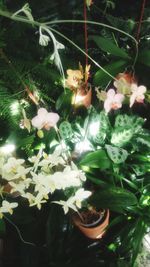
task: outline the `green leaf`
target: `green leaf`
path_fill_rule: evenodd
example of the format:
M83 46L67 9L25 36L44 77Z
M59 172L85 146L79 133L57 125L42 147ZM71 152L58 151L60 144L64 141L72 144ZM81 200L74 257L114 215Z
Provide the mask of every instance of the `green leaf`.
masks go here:
M128 152L125 150L121 148L112 146L111 145L107 145L105 146L107 151L108 155L113 162L117 164L119 164L123 162L127 159L128 155Z
M136 140L137 142L148 147L149 149L150 147L150 137L148 136L141 136L143 135L139 136Z
M124 71L125 67L128 64L127 61L123 60L120 60L116 61L107 65L103 66L104 69L113 76L115 76L119 73L123 71ZM100 86L98 85L105 86L106 86L111 79L112 81L112 78L102 70L101 69L97 71L94 77L94 81L93 81L95 86Z
M68 121L65 121L61 123L59 127L60 134L63 140L64 139L68 139L72 137L73 135L73 131L71 125Z
M90 175L86 175L87 179L91 181L95 184L101 186L101 188L108 188L109 186L109 184L103 181L98 178L96 178Z
M95 36L90 36L89 39L95 41L95 42L99 48L103 50L105 52L107 52L115 56L120 57L125 59L129 59L130 58L128 54L121 48L120 48L116 45L110 40L103 37L98 36L94 35Z
M72 99L72 94L71 90L66 89L65 92L62 93L59 97L56 102L56 109L58 110L62 108L70 108Z
M122 127L124 128L127 127L131 128L131 125L133 129L134 127L134 132L137 131L139 132L139 130L142 126L144 123L144 119L139 117L133 116L129 116L125 114L121 115L120 113L116 118L115 123L115 128Z
M115 128L120 127L122 127L131 126L131 116L129 116L125 114L121 115L120 113L116 118L115 123Z
M109 119L105 111L101 111L103 112L100 112L100 114L98 118L99 120L99 129L97 134L95 135L97 136L92 135L94 136L92 137L95 142L99 144L104 144L105 139L110 132L110 126L111 128L110 124Z
M102 189L97 191L89 198L89 202L93 205L98 209L103 208L108 208L114 211L118 212L122 212L129 207L137 204L137 200L136 196L132 193L131 192L119 187L110 187L108 188Z
M110 128L110 122L108 116L105 111L101 111L100 114L100 128L106 130L104 131L108 131Z
M127 179L123 177L122 176L122 180L126 182L131 188L137 191L138 191L138 186L133 182L128 179Z
M138 61L145 65L149 66L150 68L150 50L144 49L146 50L141 50L143 51L139 54Z
M80 162L80 165L83 166L87 166L93 168L100 168L102 170L107 169L109 168L111 163L105 151L101 149L102 150L100 150L86 154Z
M113 145L121 147L128 143L132 137L134 133L134 129L132 127L128 128L124 129L126 128L121 127L117 129L112 132L111 141L111 142Z
M147 227L144 222L142 218L139 218L137 221L134 233L133 239L132 243L133 241L133 248L132 263L132 267L134 264L136 259L139 252L140 248L144 235L146 232L146 227Z

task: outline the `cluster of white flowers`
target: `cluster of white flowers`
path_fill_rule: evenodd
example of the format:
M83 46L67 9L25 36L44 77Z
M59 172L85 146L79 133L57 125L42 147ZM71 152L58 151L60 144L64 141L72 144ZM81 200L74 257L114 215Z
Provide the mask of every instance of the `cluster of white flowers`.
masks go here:
M61 201L56 201L52 202L63 206L64 211L65 215L69 210L69 208L70 208L77 212L77 209L80 208L81 208L82 201L89 197L91 194L91 192L83 189L84 188L81 188L77 190L74 196L71 196L67 201L59 200Z
M41 209L41 204L46 202L49 198L50 193L51 195L56 190L64 190L68 188L74 188L74 195L70 197L67 201L60 200L55 202L63 206L65 214L71 208L76 211L78 207L81 208L81 202L91 194L92 192L86 191L82 188L82 184L86 179L85 175L83 171L78 169L76 165L72 161L70 164L66 162L62 156L60 149L55 151L49 155L42 151L39 151L38 155L32 157L28 159L28 163L23 159L17 159L14 157L5 158L1 156L2 162L0 166L0 173L3 179L5 179L11 188L11 193L16 193L25 198L29 201L29 206L37 206L38 209ZM8 212L12 213L12 208L17 207L18 203L10 203L4 200L0 209L0 216L2 217L3 212Z

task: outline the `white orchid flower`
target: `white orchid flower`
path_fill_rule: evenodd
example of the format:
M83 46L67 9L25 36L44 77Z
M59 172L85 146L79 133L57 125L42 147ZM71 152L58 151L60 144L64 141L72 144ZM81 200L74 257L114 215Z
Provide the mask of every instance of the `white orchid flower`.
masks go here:
M77 207L80 208L81 208L81 204L83 200L87 199L92 193L89 191L82 189L84 188L79 188L81 189L78 189L73 198Z
M15 183L14 181L10 181L9 183L12 188L11 191L11 193L15 192L19 192L21 195L25 193L25 190L29 188L29 187L32 182L33 181L29 178L26 179L22 181L19 181L19 183Z
M0 208L0 218L4 217L3 216L3 213L8 213L12 214L13 213L13 209L17 207L18 205L18 203L14 202L11 203L5 200L2 201L2 206Z
M44 158L41 162L40 160L39 166L47 168L47 167L51 167L50 168L54 166L57 166L58 164L65 165L65 161L64 160L60 154L61 154L61 151L60 150L56 150L51 154L49 154L43 153L43 158Z
M41 204L46 202L46 201L43 196L43 195L39 193L35 196L32 194L28 192L24 194L23 197L28 199L30 208L32 206L37 206L37 207L40 211L41 207Z
M143 94L145 94L147 90L145 86L141 85L142 86L138 86L137 84L132 84L131 87L131 91L132 93L130 97L130 107L132 107L135 102L142 103L143 103L144 98L145 100L145 95Z
M116 93L114 89L109 89L107 93L107 97L105 101L104 102L104 108L107 114L111 109L116 110L122 107L122 103L124 99L124 95L119 93Z
M72 197L70 198L66 201L61 200L59 201L54 201L51 203L55 203L62 206L65 214L67 214L70 208L71 209L72 209L77 212L77 208L76 207L73 203L73 201Z
M50 112L49 114L45 108L40 108L38 111L38 115L33 118L32 121L31 120L33 126L39 130L43 128L46 128L44 129L48 130L52 127L56 127L55 126L57 123L59 119L59 115L56 113Z
M22 159L17 159L13 157L10 157L6 163L4 165L2 171L2 177L7 180L8 180L8 181L17 179L22 178L20 179L25 179L27 174L28 174L31 169L32 168L26 168L23 166L22 165L25 161Z

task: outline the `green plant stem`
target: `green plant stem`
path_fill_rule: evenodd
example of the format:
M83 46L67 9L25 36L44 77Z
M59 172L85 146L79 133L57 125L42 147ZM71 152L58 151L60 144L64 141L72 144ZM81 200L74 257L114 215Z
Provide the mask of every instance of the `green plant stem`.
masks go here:
M121 30L109 25L102 23L86 20L88 21L82 20L60 20L43 23L42 23L35 21L31 21L26 18L22 16L12 16L12 14L6 11L0 10L0 15L16 21L18 21L29 24L29 25L34 26L40 27L41 26L53 25L65 23L82 23L82 24L86 22L88 24L100 26L108 28L114 30L123 34L127 36L133 40L135 44L136 50L135 58L134 59L133 64L132 66L134 67L137 60L138 54L138 44L135 38L129 34ZM85 55L87 56L87 54L77 45L68 38L59 32L49 27L52 30L64 38L68 41ZM114 79L114 77L103 68L94 60L89 56L88 57L89 59L112 78Z
M80 51L86 56L99 68L114 80L117 80L115 77L108 72L99 64L91 57L82 49L75 43L72 41L67 37L63 34L56 30L50 27L49 27L51 31L55 32L57 34L66 40Z
M33 246L36 246L36 244L29 242L24 240L20 231L18 227L5 215L4 216L5 220L7 220L16 230L18 234L21 241L25 244Z
M86 22L88 24L100 26L111 29L115 31L119 32L127 36L134 41L135 45L136 51L135 57L133 63L133 67L134 67L137 60L138 54L138 43L136 39L131 35L117 28L106 24L93 21L86 20L88 21L82 20L57 20L59 21L54 21L45 23L45 25L59 24L62 23L60 24L65 23L82 23L82 24Z

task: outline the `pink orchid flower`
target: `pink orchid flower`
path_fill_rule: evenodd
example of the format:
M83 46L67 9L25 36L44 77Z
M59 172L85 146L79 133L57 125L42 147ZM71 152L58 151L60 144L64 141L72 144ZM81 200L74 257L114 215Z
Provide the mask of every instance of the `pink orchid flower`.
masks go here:
M122 103L124 99L124 95L119 93L116 93L114 89L109 89L107 93L107 97L105 101L104 102L104 108L107 113L111 110L111 109L116 110L122 107Z
M131 91L132 93L130 97L130 107L132 107L135 102L142 103L143 103L143 101L145 98L144 94L145 94L147 89L146 88L146 87L142 85L140 86L139 86L136 84L132 84L131 87Z
M31 120L33 126L39 130L43 128L47 130L51 129L50 128L55 126L59 119L59 115L56 113L50 112L49 114L45 108L40 108L38 111L38 115L33 118L32 121Z

